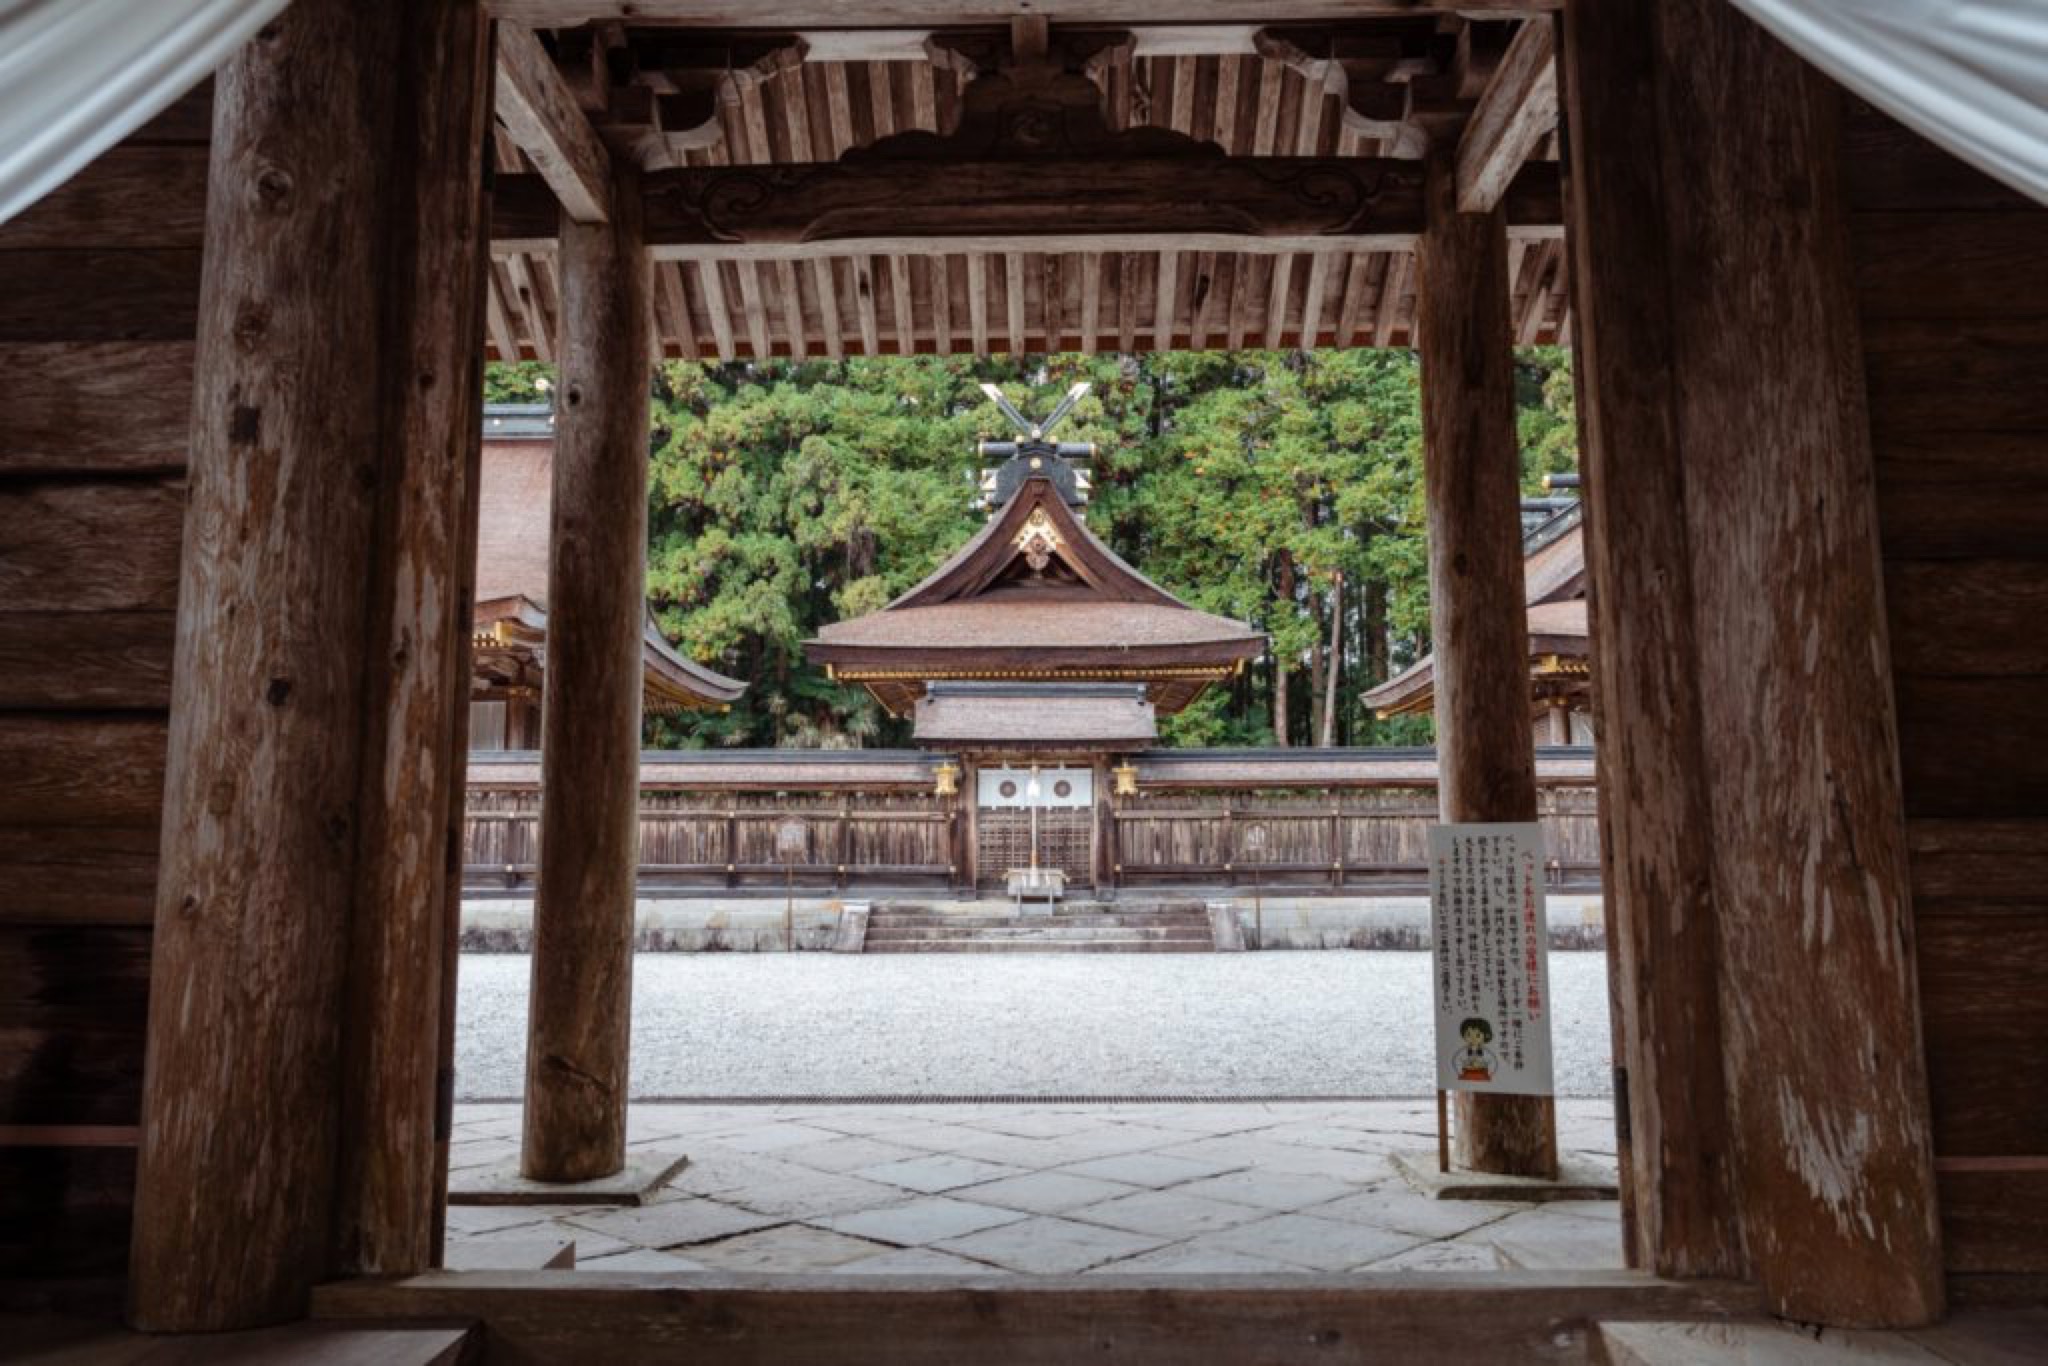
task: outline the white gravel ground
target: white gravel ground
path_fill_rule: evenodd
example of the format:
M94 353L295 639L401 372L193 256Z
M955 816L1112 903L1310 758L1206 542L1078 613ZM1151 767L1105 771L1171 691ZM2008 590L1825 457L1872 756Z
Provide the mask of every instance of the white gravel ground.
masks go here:
M642 954L636 959L632 1077L635 1098L784 1095L1417 1095L1431 1092L1429 954L1413 952L1328 951L1210 955L1016 955ZM522 1092L529 957L470 953L461 959L457 1092L461 1099L515 1098ZM1564 1096L1606 1096L1611 1068L1604 954L1578 951L1551 955L1557 1090Z

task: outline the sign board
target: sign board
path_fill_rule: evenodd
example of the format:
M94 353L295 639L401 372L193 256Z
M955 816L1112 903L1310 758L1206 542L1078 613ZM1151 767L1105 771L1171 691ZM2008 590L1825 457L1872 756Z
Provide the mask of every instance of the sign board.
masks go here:
M1429 831L1437 1088L1544 1096L1554 1093L1542 836L1539 824L1440 824Z
M982 768L977 774L978 800L981 808L1088 807L1093 805L1092 768L1043 767L1036 769L1017 767Z
M785 862L793 862L806 856L808 845L808 827L803 821L795 818L786 818L776 825L775 838L776 852Z

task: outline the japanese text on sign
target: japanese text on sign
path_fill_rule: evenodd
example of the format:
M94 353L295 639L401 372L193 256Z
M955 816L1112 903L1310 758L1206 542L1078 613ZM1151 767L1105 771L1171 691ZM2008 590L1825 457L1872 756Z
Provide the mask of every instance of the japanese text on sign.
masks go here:
M1429 831L1434 985L1438 1088L1522 1094L1552 1094L1553 1085L1542 838L1539 824L1440 824Z

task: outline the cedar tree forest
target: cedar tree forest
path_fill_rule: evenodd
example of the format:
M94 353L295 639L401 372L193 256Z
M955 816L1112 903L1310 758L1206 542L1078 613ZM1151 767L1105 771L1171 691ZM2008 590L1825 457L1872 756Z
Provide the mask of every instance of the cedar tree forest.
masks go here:
M1389 745L1430 741L1428 718L1375 719L1359 695L1429 649L1418 366L1411 350L1352 350L714 362L663 361L654 382L648 591L659 625L684 652L752 686L728 712L649 718L649 744L659 747L904 745L909 723L891 719L856 685L836 685L804 660L801 642L827 622L876 610L925 575L979 526L977 440L1014 435L977 385L992 380L1028 415L1042 415L1077 378L1094 387L1057 435L1098 444L1088 522L1122 556L1194 607L1255 624L1272 642L1266 657L1162 726L1162 743L1181 745ZM1543 474L1575 468L1576 435L1568 352L1541 347L1518 352L1518 398L1525 494L1537 494ZM489 367L485 395L492 402L545 400L549 368L523 363Z

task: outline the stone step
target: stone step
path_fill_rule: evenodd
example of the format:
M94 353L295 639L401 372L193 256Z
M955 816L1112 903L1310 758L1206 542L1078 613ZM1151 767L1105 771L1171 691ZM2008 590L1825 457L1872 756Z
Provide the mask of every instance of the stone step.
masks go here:
M1128 938L1192 938L1206 941L1212 937L1208 926L1100 926L1078 927L1026 923L974 926L869 926L867 942L906 938L991 939L1024 938L1082 940Z
M1192 940L884 940L878 943L868 939L867 953L878 954L1041 954L1201 954L1214 951L1214 943Z
M878 916L871 914L868 920L870 934L878 929L931 928L970 930L1001 928L1026 925L1067 929L1166 928L1205 928L1209 922L1205 915L1124 917L1095 916L1081 917L1017 915L1001 916Z

